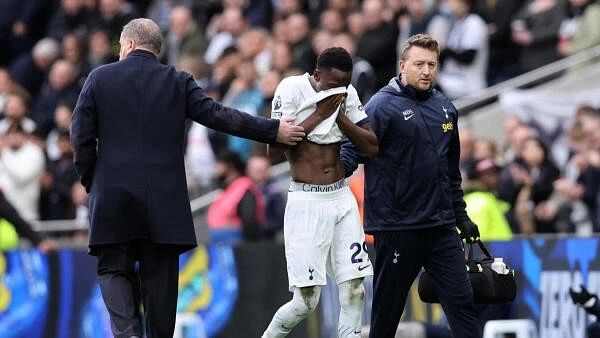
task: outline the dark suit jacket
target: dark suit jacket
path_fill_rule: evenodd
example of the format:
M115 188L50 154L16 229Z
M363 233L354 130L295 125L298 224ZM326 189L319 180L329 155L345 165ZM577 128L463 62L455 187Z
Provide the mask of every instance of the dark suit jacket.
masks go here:
M177 71L171 66L162 65L152 53L135 49L125 60L102 66L91 72L85 83L74 111L71 134L71 141L74 147L74 162L82 183L90 193L90 247L92 255L96 246L106 244L121 243L136 239L148 239L155 243L179 245L182 252L195 246L196 242L184 170L184 121L189 118L208 127L238 136L269 143L275 142L279 121L256 117L228 108L206 96L189 74Z

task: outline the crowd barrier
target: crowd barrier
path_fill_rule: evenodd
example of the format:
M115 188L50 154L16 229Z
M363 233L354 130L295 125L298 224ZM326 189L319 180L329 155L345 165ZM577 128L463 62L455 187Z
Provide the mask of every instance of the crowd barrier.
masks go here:
M186 318L178 329L178 335L183 338L203 337L234 338L259 337L278 307L289 299L283 244L269 243L253 243L235 246L213 245L201 246L181 257L178 308L181 318ZM100 338L111 337L108 316L101 297L95 274L96 260L83 249L63 249L47 255L31 248L0 253L0 337L7 338L33 337L58 338ZM518 293L516 301L512 305L481 308L483 319L532 319L537 325L540 338L584 338L585 328L594 318L572 304L568 291L569 286L585 284L591 292L600 292L600 259L597 254L600 242L600 237L586 238L538 238L489 243L489 247L495 256L501 257L516 270ZM337 317L337 301L335 287L327 287L323 292L319 311L296 329L290 337L317 338L335 337ZM443 312L439 306L421 303L414 287L406 306L405 319L444 324ZM372 280L365 280L367 291L364 318L367 326L372 296ZM199 316L195 322L192 316Z

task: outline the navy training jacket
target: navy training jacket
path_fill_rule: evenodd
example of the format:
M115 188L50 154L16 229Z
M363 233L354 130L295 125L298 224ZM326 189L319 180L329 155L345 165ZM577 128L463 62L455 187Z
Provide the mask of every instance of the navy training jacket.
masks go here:
M347 176L357 168L358 163L365 163L365 214L364 227L366 232L406 230L442 226L452 227L463 222L468 218L465 211L459 166L460 149L457 122L458 112L451 102L445 95L434 89L421 94L411 87L404 87L397 76L371 98L365 108L373 130L377 136L379 143L379 154L370 159L362 155L356 147L346 140L343 144L341 154Z

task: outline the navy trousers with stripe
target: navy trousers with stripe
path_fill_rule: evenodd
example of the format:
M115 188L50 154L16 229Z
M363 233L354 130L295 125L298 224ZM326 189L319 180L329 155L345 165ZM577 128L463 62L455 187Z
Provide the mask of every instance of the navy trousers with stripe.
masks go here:
M370 338L394 338L411 286L423 266L430 273L434 281L443 308L454 336L458 338L480 338L481 334L473 301L473 293L465 266L465 260L463 248L457 234L453 228L446 226L440 226L425 229L396 231L382 231L374 234L376 255L374 270L374 294L371 317Z

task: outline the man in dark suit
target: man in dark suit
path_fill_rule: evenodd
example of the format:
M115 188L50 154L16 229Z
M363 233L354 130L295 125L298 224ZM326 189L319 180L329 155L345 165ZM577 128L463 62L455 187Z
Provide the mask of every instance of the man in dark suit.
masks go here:
M281 122L249 115L224 106L208 97L189 74L176 71L173 67L160 64L157 58L161 45L161 31L153 21L146 19L134 19L124 26L120 39L120 61L100 67L91 72L84 85L73 115L71 138L74 148L74 162L82 183L89 193L90 225L90 254L98 257L98 277L104 301L110 314L113 335L119 338L142 336L134 294L140 288L148 337L173 337L178 287L178 254L197 246L187 191L183 160L184 122L189 118L210 128L265 143L277 142L294 145L304 137L303 128L292 125L290 119ZM133 271L136 260L140 263L139 276Z

